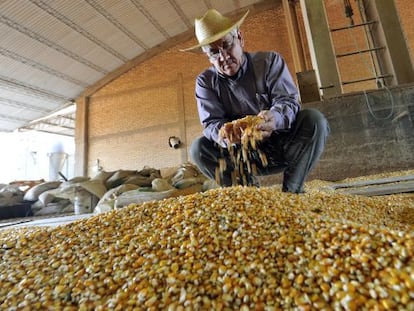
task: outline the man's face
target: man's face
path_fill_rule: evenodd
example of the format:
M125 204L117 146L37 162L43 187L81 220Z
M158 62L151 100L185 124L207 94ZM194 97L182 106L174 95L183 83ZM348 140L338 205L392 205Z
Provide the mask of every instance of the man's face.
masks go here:
M242 65L244 58L243 52L244 40L242 36L241 32L238 31L236 36L230 33L218 40L203 48L204 51L209 58L210 62L214 65L218 72L228 76L232 76L236 74Z

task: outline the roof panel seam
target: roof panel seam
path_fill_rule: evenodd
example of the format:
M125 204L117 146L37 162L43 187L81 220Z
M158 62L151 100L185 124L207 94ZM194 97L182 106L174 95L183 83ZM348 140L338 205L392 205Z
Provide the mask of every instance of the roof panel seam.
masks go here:
M61 53L89 67L95 70L104 74L106 74L109 72L107 70L72 52L61 46L40 35L21 25L5 16L0 15L0 22L1 22L23 34L28 36L33 39Z
M154 26L165 38L169 38L171 37L168 33L158 22L146 9L138 0L131 0L131 1L144 16L151 22Z
M91 6L99 13L103 16L115 26L125 34L138 45L145 50L148 50L149 48L146 44L124 26L98 3L97 1L93 0L84 0Z
M23 56L15 53L14 52L4 48L0 47L0 54L6 57L10 58L14 60L42 71L55 76L72 83L83 87L87 87L89 85L88 84L65 74L43 65Z
M12 121L10 122L26 122L30 121L30 119L26 119L15 117L8 115L0 114L0 119Z
M47 113L50 112L50 109L47 109L28 104L13 100L0 97L0 104L5 105L12 107L18 108L22 108L34 111Z
M68 102L74 100L53 92L45 90L35 86L27 84L9 77L5 77L0 75L0 83L7 86L12 89L17 89L26 93L27 94L45 98L45 97L53 100L57 100L63 103L64 102Z
M111 47L107 45L96 37L61 13L49 6L42 0L29 0L34 4L55 18L74 30L105 50L109 53L121 60L125 62L129 60L127 58L115 50Z
M183 21L188 28L191 28L193 26L192 24L187 17L181 8L176 2L175 0L168 0L169 2L173 7L177 13Z
M207 9L212 9L213 7L210 0L204 0L205 6L206 4Z

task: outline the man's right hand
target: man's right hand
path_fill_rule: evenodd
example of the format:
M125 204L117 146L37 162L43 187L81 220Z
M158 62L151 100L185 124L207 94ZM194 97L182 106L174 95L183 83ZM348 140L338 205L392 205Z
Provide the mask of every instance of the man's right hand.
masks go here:
M220 131L220 135L226 143L227 145L236 144L240 144L241 142L242 128L241 130L240 126L234 123L228 122L230 123L226 123L221 127Z

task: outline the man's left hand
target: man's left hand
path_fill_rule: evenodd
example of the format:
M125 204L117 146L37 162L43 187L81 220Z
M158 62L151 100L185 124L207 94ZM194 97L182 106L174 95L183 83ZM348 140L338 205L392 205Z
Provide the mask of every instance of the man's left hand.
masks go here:
M265 138L270 137L273 131L276 130L275 123L275 118L273 114L270 110L263 110L258 113L258 116L262 118L264 121L264 123L257 125L258 129L262 131L263 138Z

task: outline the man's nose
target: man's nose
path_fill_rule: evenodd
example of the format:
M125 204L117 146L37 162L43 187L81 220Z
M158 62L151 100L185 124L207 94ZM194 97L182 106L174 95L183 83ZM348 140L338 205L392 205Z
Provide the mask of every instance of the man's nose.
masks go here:
M220 48L219 51L219 55L220 59L222 57L224 59L229 55L227 50L222 48Z

